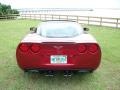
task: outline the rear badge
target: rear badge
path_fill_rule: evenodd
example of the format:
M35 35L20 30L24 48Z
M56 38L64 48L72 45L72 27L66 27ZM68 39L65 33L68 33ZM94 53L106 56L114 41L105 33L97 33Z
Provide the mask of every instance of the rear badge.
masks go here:
M53 46L54 48L58 50L62 48L64 46Z

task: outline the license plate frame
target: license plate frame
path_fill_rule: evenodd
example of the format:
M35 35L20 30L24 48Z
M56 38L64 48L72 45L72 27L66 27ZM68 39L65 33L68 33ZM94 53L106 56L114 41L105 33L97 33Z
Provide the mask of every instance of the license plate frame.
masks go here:
M51 55L50 58L50 63L53 64L67 64L67 55Z

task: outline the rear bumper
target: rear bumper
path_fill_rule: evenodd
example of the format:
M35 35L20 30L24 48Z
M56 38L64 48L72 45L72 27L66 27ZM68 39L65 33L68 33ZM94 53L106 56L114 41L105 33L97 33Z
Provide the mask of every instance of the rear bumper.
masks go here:
M32 57L25 55L24 55L21 53L20 52L17 56L17 62L20 68L24 70L27 69L33 69L48 70L73 70L88 69L92 69L94 70L99 66L101 58L101 55L96 55L98 54L94 55L90 55L86 56L82 55L72 56L74 57L69 57L68 60L67 64L52 64L50 63L50 59L49 57L51 56L30 56Z
M72 71L76 70L74 71L79 70L96 70L97 68L98 67L90 66L86 66L82 67L81 65L81 67L77 67L74 65L70 65L66 64L68 65L45 65L38 67L31 67L33 66L29 67L23 67L20 69L25 70L42 70L40 71L45 70L54 70L52 71L61 70L74 70Z

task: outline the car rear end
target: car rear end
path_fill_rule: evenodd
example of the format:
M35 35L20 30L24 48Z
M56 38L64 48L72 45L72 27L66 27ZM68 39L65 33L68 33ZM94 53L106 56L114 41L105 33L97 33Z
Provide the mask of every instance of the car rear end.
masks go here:
M99 66L101 58L101 51L99 45L96 43L85 43L67 42L48 42L36 43L26 42L22 42L18 45L16 53L17 62L20 68L24 70L58 70L94 70Z
M73 70L94 70L99 66L101 58L101 52L99 44L97 42L93 36L85 32L84 32L83 28L79 24L75 22L57 21L51 21L49 22L44 22L35 29L35 32L27 35L20 43L17 48L16 52L17 62L21 69L26 70L64 70L68 71Z

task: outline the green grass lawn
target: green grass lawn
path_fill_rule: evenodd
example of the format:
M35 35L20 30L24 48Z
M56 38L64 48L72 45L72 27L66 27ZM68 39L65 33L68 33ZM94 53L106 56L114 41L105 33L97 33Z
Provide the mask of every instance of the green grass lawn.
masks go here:
M76 74L71 77L64 77L63 75L59 74L57 76L53 77L45 77L45 76L38 73L25 73L21 70L19 68L17 65L15 56L15 52L17 45L20 41L29 31L29 27L37 25L39 22L40 21L30 20L13 20L5 21L7 20L3 21L0 21L0 90L48 90L120 90L120 29L113 28L107 27L92 26L88 26L90 29L90 33L94 35L99 43L102 49L102 59L100 67L93 73L92 74L86 73L80 73Z

